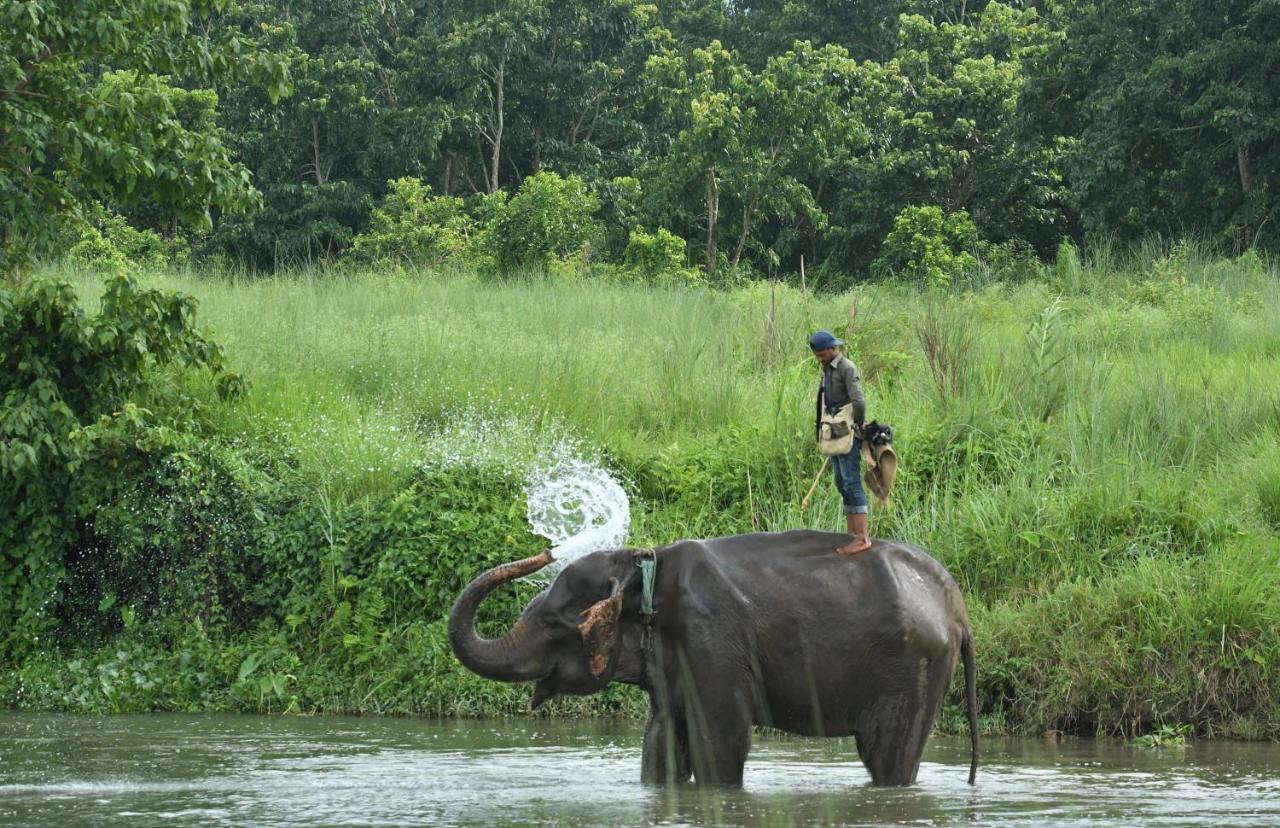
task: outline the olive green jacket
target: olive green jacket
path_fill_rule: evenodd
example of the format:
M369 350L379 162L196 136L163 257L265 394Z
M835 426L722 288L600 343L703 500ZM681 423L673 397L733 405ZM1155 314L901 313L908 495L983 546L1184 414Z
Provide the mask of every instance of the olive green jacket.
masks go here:
M848 403L853 403L853 420L859 428L863 423L865 416L865 399L861 388L859 375L855 365L841 352L829 363L823 367L822 379L818 390L815 431L819 428L825 398L826 411L833 413Z

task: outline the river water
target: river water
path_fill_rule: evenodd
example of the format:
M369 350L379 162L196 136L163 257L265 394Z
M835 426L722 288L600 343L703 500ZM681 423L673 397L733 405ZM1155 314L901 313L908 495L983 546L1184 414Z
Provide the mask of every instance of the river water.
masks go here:
M964 738L933 738L915 786L905 789L871 788L850 740L813 740L757 735L741 791L664 790L639 784L640 730L639 724L528 720L464 722L376 718L151 715L96 718L0 712L0 825L405 825L687 825L776 826L820 824L871 825L1280 825L1280 745L1210 742L1179 749L1134 748L1115 741L1070 739L1058 745L1031 739L986 739L976 787L966 785L968 754Z

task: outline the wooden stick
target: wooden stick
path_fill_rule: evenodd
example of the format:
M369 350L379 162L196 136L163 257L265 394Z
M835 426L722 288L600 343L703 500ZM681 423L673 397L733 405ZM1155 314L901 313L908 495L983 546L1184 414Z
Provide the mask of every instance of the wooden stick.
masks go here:
M830 460L830 456L824 456L824 460L822 465L810 488L802 500L801 505L801 510L806 512L809 507L811 497L819 484L820 480L828 465Z

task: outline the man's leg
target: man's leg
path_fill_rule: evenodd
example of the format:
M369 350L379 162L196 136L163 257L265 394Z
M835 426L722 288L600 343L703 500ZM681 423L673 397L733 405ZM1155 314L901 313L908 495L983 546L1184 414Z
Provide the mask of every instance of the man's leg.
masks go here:
M846 514L847 531L854 539L851 543L837 549L841 554L850 555L865 551L870 548L871 544L868 534L868 516L865 512L860 514Z
M865 551L870 548L871 544L868 536L867 500L859 475L860 453L860 441L855 440L853 449L848 455L833 457L833 462L836 484L842 496L846 521L847 531L853 538L851 542L837 549L840 554L850 555Z

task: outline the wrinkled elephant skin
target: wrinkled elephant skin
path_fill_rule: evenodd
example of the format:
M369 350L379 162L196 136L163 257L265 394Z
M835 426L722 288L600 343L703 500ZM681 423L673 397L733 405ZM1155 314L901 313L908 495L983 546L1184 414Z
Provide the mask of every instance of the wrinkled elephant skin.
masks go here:
M971 784L977 765L976 702L971 632L961 592L945 569L924 551L904 543L876 540L871 550L848 558L834 552L848 538L809 530L684 541L654 550L653 617L642 614L642 580L637 550L598 551L571 563L527 607L504 639L480 639L474 628L475 609L492 588L550 563L550 554L504 565L479 576L457 599L449 623L450 642L462 663L481 675L504 681L535 681L534 706L560 693L585 694L599 691L613 681L637 684L650 695L650 715L643 740L642 779L652 782L740 785L754 724L809 736L855 736L860 757L876 785L908 785L915 781L923 749L958 661L964 659L972 749Z

